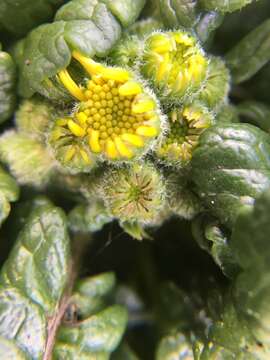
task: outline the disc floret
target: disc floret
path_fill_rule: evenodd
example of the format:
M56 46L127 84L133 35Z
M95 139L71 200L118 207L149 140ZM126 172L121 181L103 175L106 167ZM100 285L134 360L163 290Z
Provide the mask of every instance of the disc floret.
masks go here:
M196 38L187 32L180 30L179 31L163 32L157 32L150 35L145 42L145 49L141 65L141 69L144 76L150 78L155 88L159 91L159 95L166 101L178 103L198 92L207 74L208 61L206 56L199 44Z
M72 161L76 153L80 153L83 160L87 165L93 157L114 161L128 161L138 157L146 152L161 133L161 120L159 106L155 98L131 72L122 68L108 67L83 56L77 52L73 53L74 58L80 62L90 76L83 87L79 87L71 78L67 70L63 70L59 75L60 80L69 91L79 102L75 110L70 117L57 120L52 131L51 142L55 149L68 139L71 148L67 149L63 159L67 162ZM77 145L78 150L74 151Z
M177 165L181 165L189 162L192 157L192 154L198 143L199 138L203 131L213 124L214 120L214 116L201 104L193 104L191 105L186 105L181 108L175 108L168 114L169 124L169 130L167 136L157 150L157 156L169 164Z

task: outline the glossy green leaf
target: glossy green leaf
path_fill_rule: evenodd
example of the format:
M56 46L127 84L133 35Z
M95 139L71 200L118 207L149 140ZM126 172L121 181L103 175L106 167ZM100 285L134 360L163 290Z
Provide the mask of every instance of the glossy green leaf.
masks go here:
M107 212L103 203L97 200L93 200L89 205L87 204L77 205L69 214L69 225L72 231L77 232L94 232L98 231L102 229L104 225L112 221L113 219Z
M253 205L255 199L265 190L270 186L270 139L268 134L257 128L248 124L221 124L205 131L201 137L198 148L195 150L192 162L192 179L196 186L195 189L209 210L212 212L213 216L218 217L221 223L231 226L235 221L238 211L243 207L249 207Z
M155 358L157 360L168 360L177 359L186 360L193 359L193 350L191 345L183 334L179 333L174 333L163 338L159 344Z
M10 206L10 202L13 202L17 200L19 196L19 188L17 184L13 178L0 167L0 225L6 219L10 212L11 207Z
M109 359L109 353L115 350L121 340L127 321L127 315L126 311L123 307L118 305L108 306L113 289L115 285L115 276L111 273L105 273L93 277L81 280L76 286L75 291L70 301L71 307L77 309L80 320L74 323L63 323L58 333L54 353L55 359L72 360L90 359L91 360L102 360Z
M65 0L18 0L14 1L10 0L2 0L0 4L0 28L16 36L22 36L36 26L49 20L53 17L55 11Z
M204 214L203 214L198 217L196 217L192 223L192 233L195 239L198 243L201 248L209 253L225 275L231 278L239 271L238 266L232 250L230 245L229 236L216 220Z
M59 305L62 294L67 282L69 265L70 250L64 214L57 208L45 205L35 210L22 230L14 247L8 259L1 270L0 281L0 336L9 340L9 347L11 352L19 351L18 346L24 354L25 358L34 360L42 358L46 345L48 320L53 318L54 313ZM0 352L2 359L6 350L4 344L0 348Z
M261 69L270 59L270 20L268 19L259 26L245 37L231 50L227 53L226 58L227 64L231 71L233 80L236 83L240 83L249 79Z
M56 14L54 23L43 25L32 31L26 38L24 42L19 44L20 51L16 50L20 71L19 91L22 96L29 97L35 92L39 92L47 97L56 99L63 98L63 90L55 79L55 75L61 70L70 64L72 51L76 50L89 57L104 57L111 49L119 39L121 34L121 23L127 25L132 23L138 15L144 4L143 0L128 1L118 0L114 1L104 0L73 0L62 6Z
M16 92L15 84L16 80L16 72L15 65L12 58L8 53L1 51L1 45L0 48L0 124L6 120L11 116L14 109L15 108ZM1 14L1 9L0 12Z
M223 13L232 12L240 9L257 0L200 0L200 2L201 6L208 10L213 10L218 11Z

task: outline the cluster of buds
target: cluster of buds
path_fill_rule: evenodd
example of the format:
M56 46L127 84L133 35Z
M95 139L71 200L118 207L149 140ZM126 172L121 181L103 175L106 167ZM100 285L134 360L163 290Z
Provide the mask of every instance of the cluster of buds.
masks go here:
M183 184L178 184L178 176L171 176L176 173L187 174L190 160L203 132L217 121L219 109L226 103L229 87L229 74L223 61L218 58L206 56L195 35L185 30L169 31L152 31L158 25L153 21L133 26L133 31L116 46L110 56L110 64L88 57L77 51L73 51L70 66L61 70L54 78L47 80L54 82L63 93L72 100L67 106L55 108L49 103L42 105L34 99L25 103L17 113L17 122L18 133L12 133L9 137L10 150L4 137L0 143L3 154L7 154L3 160L9 163L11 169L18 169L16 158L28 160L28 154L24 153L22 157L10 156L13 148L17 149L22 138L31 146L35 145L35 162L45 166L39 166L40 177L32 183L42 186L42 181L47 184L52 173L62 181L66 177L73 180L78 191L86 200L86 204L77 206L72 214L72 227L77 229L76 222L80 223L83 229L100 229L106 222L116 219L131 233L139 233L138 238L145 236L144 228L159 225L173 213L190 219L200 211L200 204ZM31 181L28 173L28 177L20 175L23 179L22 184ZM47 164L51 164L50 177L46 173ZM74 186L69 185L70 191L74 194ZM146 31L136 33L138 27ZM94 184L95 191L90 191ZM16 170L15 175L22 173ZM91 218L91 224L86 220Z

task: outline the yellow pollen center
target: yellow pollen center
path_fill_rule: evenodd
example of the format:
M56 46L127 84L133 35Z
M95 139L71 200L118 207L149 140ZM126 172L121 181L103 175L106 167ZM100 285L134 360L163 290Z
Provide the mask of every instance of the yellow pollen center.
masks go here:
M81 141L86 142L89 150L93 153L98 154L102 154L109 159L129 159L134 157L152 139L158 137L160 130L160 125L155 102L151 96L145 93L141 85L133 79L128 71L118 68L109 68L88 59L75 52L75 57L85 68L92 78L86 82L86 87L80 87L80 93L74 90L75 84L73 81L71 86L69 80L69 75L65 69L64 78L60 73L60 77L65 79L64 85L68 90L72 88L72 95L75 96L79 95L80 104L72 116L65 121L64 119L57 119L56 126L66 129L62 132L67 135L66 130L70 132L72 136ZM54 133L59 134L59 129L55 128ZM72 159L72 153L70 153L68 159Z

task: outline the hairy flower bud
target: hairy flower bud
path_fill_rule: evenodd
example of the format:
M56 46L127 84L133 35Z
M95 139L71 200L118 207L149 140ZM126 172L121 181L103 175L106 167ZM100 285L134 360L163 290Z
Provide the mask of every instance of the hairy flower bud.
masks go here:
M208 62L207 58L195 37L186 31L179 30L168 32L157 32L152 34L146 38L144 51L140 67L143 75L150 80L164 102L172 102L176 103L183 102L184 100L197 93L206 77L207 73Z
M211 57L209 64L207 77L205 83L204 83L198 96L198 99L206 104L209 108L217 110L222 104L224 104L227 99L230 88L230 74L224 62L221 58L215 57Z
M51 132L49 141L55 153L56 158L66 167L75 172L83 171L87 172L91 170L96 160L108 160L113 162L122 161L130 161L143 155L152 147L162 131L162 119L157 101L153 94L131 72L119 67L107 67L74 51L73 56L87 71L91 78L86 81L85 86L78 86L66 70L60 72L59 77L64 85L79 102L70 116L57 119Z
M181 108L175 108L168 114L169 122L169 129L168 133L156 151L157 156L167 164L175 166L184 165L190 161L194 148L197 146L199 138L203 131L214 123L214 117L204 106L198 103L190 105L185 105Z
M165 193L166 192L164 179L157 169L152 165L148 163L137 163L131 166L127 166L117 169L110 170L104 174L104 181L102 189L104 200L109 212L122 222L126 221L130 222L137 221L143 224L148 224L156 218L164 205Z

